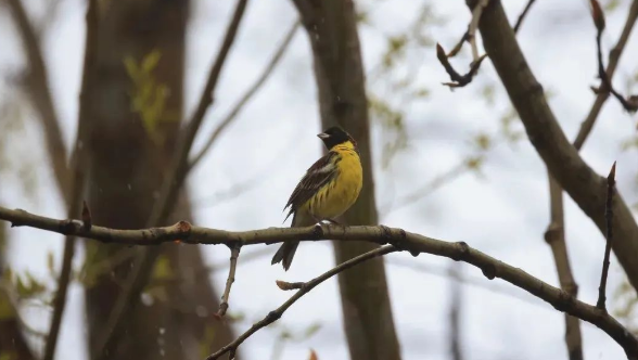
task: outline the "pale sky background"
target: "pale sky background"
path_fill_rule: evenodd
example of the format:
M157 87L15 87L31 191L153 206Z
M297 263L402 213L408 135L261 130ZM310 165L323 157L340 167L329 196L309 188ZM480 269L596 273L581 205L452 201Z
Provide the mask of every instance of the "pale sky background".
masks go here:
M196 208L196 224L231 230L245 230L282 225L284 202L308 166L320 155L321 145L315 135L320 129L307 35L299 30L284 59L266 85L223 136L188 181ZM526 138L515 144L502 143L489 152L480 176L467 172L428 197L379 218L383 224L450 241L461 241L557 286L558 282L550 250L542 238L549 219L548 187L545 167ZM511 106L488 58L471 86L453 92L439 83L449 80L431 48L408 52L408 63L417 69L416 84L429 90L431 95L404 108L409 145L383 170L380 160L385 137L378 122L372 123L377 204L384 204L420 188L473 153L472 138L481 132L499 136L501 118ZM589 87L596 84L595 32L586 0L536 1L518 37L531 68L546 90L551 92L550 104L568 137L573 140L594 99ZM529 302L471 285L463 286L462 337L466 360L498 359L566 359L563 313L500 280L487 281L476 268L461 265L463 276L489 286L499 285ZM446 270L453 261L422 255L415 259L404 252L386 257L394 318L404 359L448 359L448 314L451 280L399 265L416 264ZM197 148L259 73L297 16L290 1L251 1L218 87L215 106L209 111ZM281 360L306 359L309 347L315 349L320 359L348 359L336 279L331 279L297 302L274 327L261 331L240 346L245 359L268 359L281 328L299 334L316 322L322 327L308 340L286 344ZM54 217L66 217L45 158L41 133L30 112L30 119L2 147L9 166L2 173L0 204ZM439 21L426 29L429 36L449 50L465 31L470 15L463 0L363 0L356 3L367 12L371 25L361 25L360 34L366 70L374 68L386 46L386 36L404 31L426 3ZM241 257L230 303L230 312L244 314L251 322L260 319L292 295L276 288L274 280L305 281L327 270L334 262L330 242L303 243L288 274L269 264L274 246L263 257L243 263ZM84 34L84 8L81 0L64 0L43 40L52 88L68 145L74 138ZM637 151L623 151L620 144L635 134L635 118L625 113L617 102L610 98L581 154L597 172L606 174L614 160L618 160L618 189L629 205L636 202ZM186 89L188 114L194 108L235 1L193 0L189 32ZM567 245L581 300L595 304L604 244L602 234L569 198L565 197ZM61 236L23 228L11 231L11 264L18 270L28 269L41 278L47 279L46 255L53 250L59 267L63 244ZM85 359L82 288L76 283L71 288L57 355L59 359ZM16 91L9 81L22 64L22 52L6 7L0 6L0 35L3 49L0 53L0 96L15 101ZM581 325L586 359L619 359L625 356L621 348L600 330L586 323ZM630 60L638 57L638 35L633 33L613 83L624 93L626 81L638 70ZM626 18L629 0L621 0L618 8L607 15L607 29L603 39L606 52L615 44ZM231 201L211 207L207 197L258 176L261 182ZM46 330L49 320L47 311L27 308L23 315L35 328ZM225 264L229 254L225 247L206 247L208 263ZM368 85L374 93L398 101L383 85L389 79L376 79ZM504 1L509 18L513 23L527 1ZM624 277L614 257L610 277L611 293ZM30 15L38 20L43 15L42 0L28 0ZM460 72L469 64L469 48L452 62ZM221 294L226 276L225 268L210 277ZM494 104L490 106L480 94L487 85L495 87ZM37 191L25 189L21 166L34 179ZM237 334L248 329L249 321L236 324ZM523 128L517 120L512 126L517 131ZM263 248L243 249L243 255ZM74 261L81 266L81 252Z

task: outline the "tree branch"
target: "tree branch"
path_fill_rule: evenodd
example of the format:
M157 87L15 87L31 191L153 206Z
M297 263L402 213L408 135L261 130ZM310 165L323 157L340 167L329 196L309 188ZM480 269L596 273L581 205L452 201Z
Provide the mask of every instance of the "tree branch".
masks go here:
M228 246L245 246L257 244L272 244L287 241L313 241L326 240L349 241L364 241L383 245L390 244L400 250L407 251L414 255L426 253L468 263L480 269L488 279L500 278L551 304L556 309L591 323L605 332L622 346L629 358L638 360L638 339L610 315L573 297L566 292L542 281L521 270L474 249L463 242L448 242L405 231L405 230L380 226L317 226L301 228L273 228L240 232L236 232L193 226L184 220L167 227L136 230L118 230L93 225L89 230L79 220L59 220L31 214L23 210L11 210L0 206L0 219L11 222L13 227L26 226L44 230L98 240L107 243L117 243L131 245L152 245L179 240L184 243L195 244L224 244Z
M158 201L154 207L148 222L149 226L154 226L165 222L170 214L179 192L188 173L188 158L193 142L202 123L208 109L214 103L214 94L220 75L236 36L247 5L248 0L238 0L231 20L226 30L225 36L217 56L212 66L204 89L201 95L197 108L178 139L175 155L165 177ZM159 247L149 249L142 249L136 260L122 292L118 298L108 322L94 352L100 359L110 356L102 350L109 348L119 335L119 331L124 321L131 302L138 297L147 281L156 258L159 253Z
M300 25L298 19L290 29L263 71L255 82L246 92L234 107L215 129L212 133L207 142L200 152L189 162L188 169L189 171L197 165L206 154L224 130L232 123L243 108L252 98L263 85L270 76L282 58L289 46Z
M59 120L56 113L49 85L46 64L40 46L40 42L36 32L29 19L21 0L7 0L21 38L28 64L27 87L42 126L45 139L45 143L56 183L61 193L62 197L66 199L70 190L71 172L67 166L67 151L64 144Z
M587 215L594 221L602 232L605 228L604 214L599 210L604 208L606 188L604 179L590 168L579 155L577 151L567 139L550 108L544 95L542 88L531 71L523 55L500 2L494 0L485 10L479 27L485 48L510 98L522 121L531 142L553 176ZM635 256L638 252L638 228L632 214L619 194L613 204L614 217L613 222L614 231L617 235L612 247L633 286L638 288L638 264L635 260Z
M89 94L91 90L94 76L94 71L97 55L97 43L98 9L97 0L89 0L87 5L86 20L87 27L85 44L84 65L80 96L79 115L77 135L75 145L76 156L72 165L73 173L68 206L68 218L75 216L80 213L82 199L86 184L85 178L88 167L88 152L82 144L87 141L90 130L91 122L88 116L89 112ZM50 360L54 358L59 332L65 307L68 285L70 281L75 247L75 237L70 233L66 238L61 272L58 282L58 288L53 303L53 313L43 359ZM90 226L90 216L85 204L83 227L88 230Z
M525 7L521 14L520 14L514 27L513 28L515 33L518 33L524 19L528 13L530 9L536 0L528 0L528 2Z
M638 0L634 0L630 8L629 13L620 37L616 44L609 54L609 61L605 72L607 79L611 80L613 77L622 54L628 41L630 35L638 17ZM581 125L573 144L576 149L580 150L590 133L600 113L604 104L609 96L609 92L605 91L598 91L593 105L588 115ZM602 83L598 88L603 89Z
M604 214L606 221L606 244L602 269L597 306L601 310L606 311L606 289L610 259L611 247L613 240L613 209L612 207L615 189L615 178L616 164L615 161L607 178L607 197Z
M601 79L602 85L597 91L610 92L621 104L625 110L632 113L638 110L638 99L632 96L627 99L615 90L611 81L606 72L603 64L602 51L602 34L605 28L605 19L603 11L597 0L589 0L592 7L592 16L597 29L596 41L597 49L598 71L598 75Z
M578 287L574 279L572 272L565 240L565 232L562 188L552 176L548 173L550 196L550 214L551 220L545 233L545 240L551 249L555 264L561 289L576 298L578 294ZM568 351L569 360L583 360L582 345L582 341L579 320L571 315L565 315L565 339Z
M556 265L561 288L576 297L578 292L578 287L573 276L567 253L564 230L562 189L555 179L549 175L550 191L551 222L545 234L545 238L551 247ZM633 0L628 17L619 40L610 53L608 66L605 72L608 78L612 79L620 57L628 40L629 36L638 16L638 0ZM590 133L603 105L609 97L609 93L600 91L597 95L588 115L582 124L573 145L579 151ZM582 359L582 339L578 319L566 315L566 333L565 337L570 359ZM530 0L529 5L535 0ZM518 26L521 20L519 16Z
M234 246L229 249L231 249L230 264L228 276L225 289L222 297L222 301L219 306L219 309L216 315L221 318L225 315L228 309L229 305L229 299L231 287L235 280L237 262L240 252L241 247L238 246Z
M479 62L479 58L478 49L476 42L476 33L484 8L489 4L490 0L477 0L472 10L472 17L468 28L467 37L471 47L473 61L471 63L475 63Z
M224 354L229 353L229 359L233 359L237 348L249 337L258 331L281 318L284 312L298 300L324 281L358 264L377 257L385 255L389 253L399 251L398 249L391 245L375 249L344 262L319 276L305 283L301 283L297 292L277 309L270 311L266 317L252 325L249 329L232 342L217 351L206 358L206 360L214 360L219 358Z

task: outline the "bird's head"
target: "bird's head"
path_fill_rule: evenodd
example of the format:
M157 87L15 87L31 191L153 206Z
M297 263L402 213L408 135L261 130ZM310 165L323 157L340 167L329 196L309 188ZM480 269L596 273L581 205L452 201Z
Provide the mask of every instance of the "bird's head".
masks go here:
M345 131L339 127L335 126L329 128L323 132L317 135L324 143L328 149L332 149L334 146L344 144L350 142L352 147L356 147L356 141Z

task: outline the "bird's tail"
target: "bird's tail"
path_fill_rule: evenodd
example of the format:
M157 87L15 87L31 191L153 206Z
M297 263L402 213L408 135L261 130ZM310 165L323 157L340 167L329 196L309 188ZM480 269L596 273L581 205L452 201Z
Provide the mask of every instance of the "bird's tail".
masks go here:
M290 268L294 255L299 244L299 241L289 241L283 243L275 254L272 259L271 264L275 264L281 262L284 269L286 272Z
M286 271L290 268L292 261L300 241L285 241L280 247L276 253L273 257L271 263L273 265L277 263L282 262L283 269ZM293 217L292 223L291 227L309 226L313 224L305 224L308 222L304 220L305 216L299 216L296 212Z

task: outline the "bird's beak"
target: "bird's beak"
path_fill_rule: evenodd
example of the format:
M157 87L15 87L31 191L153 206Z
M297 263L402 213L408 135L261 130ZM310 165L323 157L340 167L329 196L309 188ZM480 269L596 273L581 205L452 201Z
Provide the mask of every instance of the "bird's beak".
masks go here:
M318 137L323 140L324 140L330 137L330 135L322 132L322 133L317 134L317 138Z

